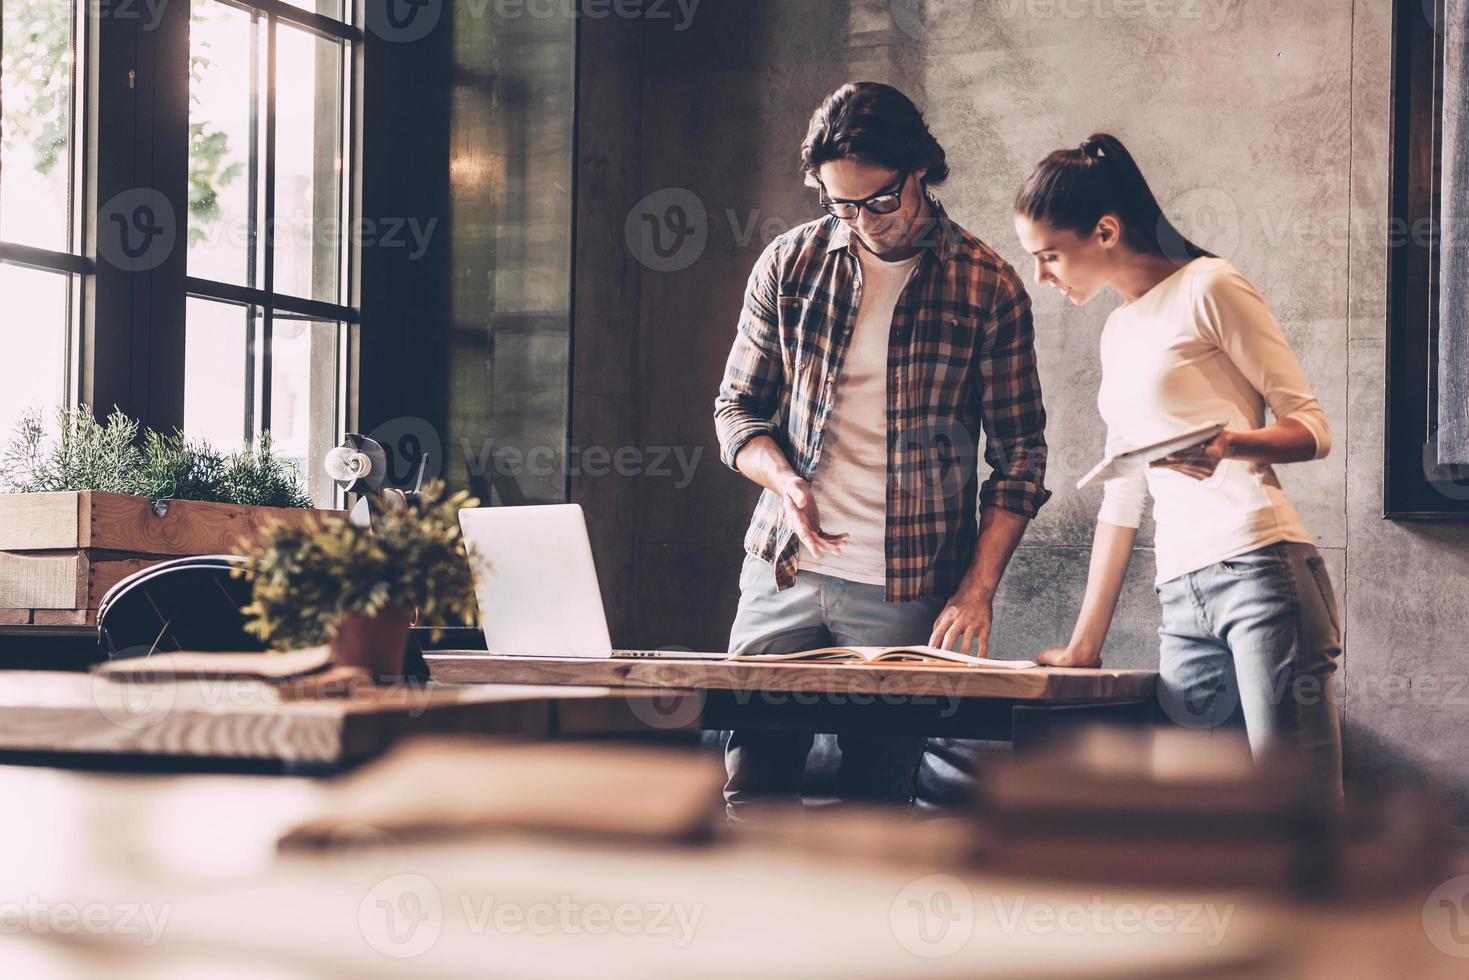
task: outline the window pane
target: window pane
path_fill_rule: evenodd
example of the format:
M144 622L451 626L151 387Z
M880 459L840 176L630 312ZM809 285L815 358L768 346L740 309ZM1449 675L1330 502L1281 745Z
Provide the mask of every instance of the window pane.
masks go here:
M0 121L0 155L4 162L0 176L0 239L66 252L70 243L70 185L73 77L73 4L64 0L6 0L0 7L3 17L3 53L0 57L0 73L4 89L3 117Z
M339 20L343 20L342 0L283 0L288 4L297 8L317 13ZM396 0L389 0L389 2L396 2Z
M247 282L250 239L249 209L250 205L249 164L251 149L251 114L252 46L260 34L251 14L214 0L194 0L190 26L190 122L188 274L238 284Z
M70 281L67 275L29 269L0 263L0 297L4 298L6 313L0 333L0 427L0 434L7 443L19 418L29 408L39 408L49 424L55 407L69 401L66 385L68 350L66 329Z
M189 436L206 438L216 449L235 450L244 446L251 405L256 402L258 386L251 362L250 335L253 328L246 307L189 297L186 310L184 431Z
M338 302L341 180L342 44L282 25L278 29L277 55L276 152L275 292Z
M339 327L335 323L277 319L272 324L271 432L273 445L278 453L293 460L306 478L309 490L319 505L328 506L332 501L332 486L323 469L322 463L328 450L337 444L339 435L336 412L336 399L339 373L338 356Z

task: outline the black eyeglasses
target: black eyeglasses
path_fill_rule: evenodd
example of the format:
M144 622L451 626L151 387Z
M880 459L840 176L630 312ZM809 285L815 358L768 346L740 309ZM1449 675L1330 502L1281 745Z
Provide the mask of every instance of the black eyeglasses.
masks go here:
M889 214L901 208L901 192L909 174L906 170L900 177L893 188L885 190L862 200L835 200L827 198L823 192L820 202L823 209L837 218L849 220L857 217L860 209L865 208L874 214Z

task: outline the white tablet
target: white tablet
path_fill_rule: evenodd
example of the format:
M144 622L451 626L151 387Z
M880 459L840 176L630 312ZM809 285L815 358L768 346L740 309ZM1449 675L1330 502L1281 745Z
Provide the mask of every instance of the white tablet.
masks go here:
M1213 422L1200 425L1157 441L1109 455L1077 482L1078 489L1145 471L1149 464L1180 450L1192 447L1212 440L1225 428L1225 422Z

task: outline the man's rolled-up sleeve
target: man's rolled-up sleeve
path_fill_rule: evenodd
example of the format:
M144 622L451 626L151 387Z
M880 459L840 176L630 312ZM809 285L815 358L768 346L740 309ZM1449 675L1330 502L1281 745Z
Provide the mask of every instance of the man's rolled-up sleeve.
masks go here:
M749 278L735 338L715 403L714 419L721 461L733 470L738 452L754 437L762 434L776 436L779 429L773 420L785 378L778 333L779 243L777 238L762 254Z
M979 491L979 507L997 507L1033 519L1052 494L1044 486L1047 452L1044 430L1046 419L1034 348L1034 331L1029 297L1013 268L1006 266L1001 272L990 323L992 334L981 347L976 366L980 387L980 414L986 438L985 458L992 470Z

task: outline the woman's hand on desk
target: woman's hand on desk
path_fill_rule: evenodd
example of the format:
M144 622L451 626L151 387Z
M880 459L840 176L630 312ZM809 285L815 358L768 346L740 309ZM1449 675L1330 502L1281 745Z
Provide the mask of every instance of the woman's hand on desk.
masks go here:
M1045 666L1092 668L1101 667L1101 657L1099 651L1085 650L1075 646L1067 646L1047 650L1037 655L1036 660L1038 664Z

